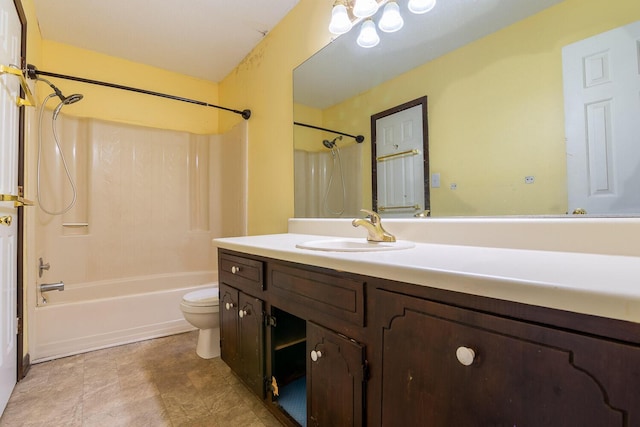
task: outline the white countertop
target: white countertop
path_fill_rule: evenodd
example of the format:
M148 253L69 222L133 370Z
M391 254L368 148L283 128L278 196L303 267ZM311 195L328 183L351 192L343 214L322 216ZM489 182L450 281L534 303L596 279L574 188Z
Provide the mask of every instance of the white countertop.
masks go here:
M331 238L324 235L289 233L280 234L214 239L214 245L221 248L277 259L448 290L623 320L640 323L640 257L631 256L536 250L416 242L415 248L377 252L327 252L296 248L297 244L313 240Z

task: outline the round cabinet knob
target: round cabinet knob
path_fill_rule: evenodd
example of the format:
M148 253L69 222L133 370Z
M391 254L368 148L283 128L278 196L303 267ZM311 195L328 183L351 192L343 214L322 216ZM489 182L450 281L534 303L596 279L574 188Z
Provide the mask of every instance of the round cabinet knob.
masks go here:
M475 351L470 348L460 346L456 351L456 356L458 360L461 364L465 366L469 366L473 363L475 356Z
M322 357L322 355L321 351L312 350L310 354L312 361L316 362L318 359Z
M229 310L234 307L234 304L232 303L227 302L225 305L226 310Z
M240 272L240 267L234 266L232 266L231 270L232 274L238 274L236 273Z
M242 318L243 318L249 314L247 310L240 310L239 313L239 317Z

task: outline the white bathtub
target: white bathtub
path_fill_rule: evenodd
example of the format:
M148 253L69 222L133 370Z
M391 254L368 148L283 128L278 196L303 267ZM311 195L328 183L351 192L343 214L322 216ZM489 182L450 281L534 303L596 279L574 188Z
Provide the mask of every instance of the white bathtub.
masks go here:
M148 276L70 285L65 285L65 291L53 291L43 294L49 302L41 305L41 296L38 291L38 306L31 312L29 348L32 364L57 358L103 348L194 330L184 319L179 305L183 294L209 286L217 279L215 271L196 272Z

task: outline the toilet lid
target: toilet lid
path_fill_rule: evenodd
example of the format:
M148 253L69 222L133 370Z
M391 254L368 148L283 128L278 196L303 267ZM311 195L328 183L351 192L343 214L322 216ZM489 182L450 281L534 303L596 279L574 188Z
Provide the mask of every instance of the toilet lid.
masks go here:
M208 305L216 305L218 302L218 287L211 287L188 293L182 297L184 301L191 305L205 306Z

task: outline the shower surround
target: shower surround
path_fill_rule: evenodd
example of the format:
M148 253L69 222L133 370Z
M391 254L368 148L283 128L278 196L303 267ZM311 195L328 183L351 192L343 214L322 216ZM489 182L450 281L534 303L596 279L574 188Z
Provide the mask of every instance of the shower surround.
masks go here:
M60 142L77 189L77 202L68 212L58 216L48 215L38 208L36 234L36 257L51 265L38 280L38 284L65 281L65 291L40 293L38 289L30 289L30 353L34 362L79 352L189 330L190 326L183 318L179 308L180 299L183 294L216 279L217 260L211 238L246 234L246 158L247 142L245 121L225 135L200 135L59 115L57 122ZM44 114L40 168L40 202L50 211L61 211L72 199L72 187L66 177L51 131L51 115Z

